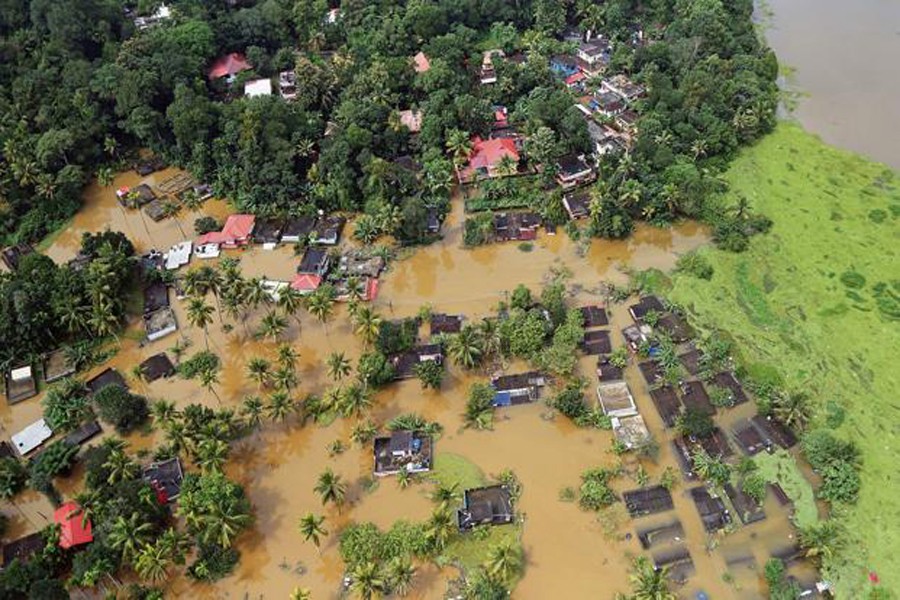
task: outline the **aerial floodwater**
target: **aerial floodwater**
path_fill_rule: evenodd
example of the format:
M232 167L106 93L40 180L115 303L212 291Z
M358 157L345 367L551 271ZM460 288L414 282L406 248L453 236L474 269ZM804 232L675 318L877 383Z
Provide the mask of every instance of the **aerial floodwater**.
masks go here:
M868 156L900 169L900 102L900 87L896 59L900 54L900 3L895 0L770 0L764 6L772 15L766 35L781 64L789 69L788 87L804 94L793 113L804 127L820 136L827 142Z

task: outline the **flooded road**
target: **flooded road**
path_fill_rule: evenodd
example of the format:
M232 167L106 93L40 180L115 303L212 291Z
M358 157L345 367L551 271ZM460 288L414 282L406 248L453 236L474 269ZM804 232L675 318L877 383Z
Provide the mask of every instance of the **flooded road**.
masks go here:
M900 80L896 61L900 54L900 2L892 0L767 0L762 7L773 12L766 36L782 65L794 71L789 78L789 86L808 95L800 99L795 116L806 129L819 135L828 143L866 155L900 169Z
M580 485L580 474L588 468L613 466L619 459L610 452L612 436L608 431L579 429L541 403L499 410L493 432L463 429L462 414L470 384L488 379L483 372L464 372L451 365L440 391L423 390L416 380L391 385L379 392L370 418L381 424L402 413L417 412L445 427L435 449L464 457L490 475L511 468L525 488L519 508L524 520L525 575L513 593L514 598L611 598L616 591L627 592L630 557L642 552L636 533L655 518L631 521L620 503L602 516L581 511L575 503L560 500L561 489ZM265 423L262 430L236 443L226 472L245 486L255 509L255 525L237 542L243 558L233 575L213 585L197 584L182 576L171 580L166 591L173 597L210 598L285 598L295 586L310 588L315 598L338 597L343 568L337 548L338 531L352 521L371 521L385 529L398 519L425 521L432 511L428 483L401 489L394 478L384 478L371 489L371 448L352 445L349 435L356 419L339 419L327 426ZM460 247L462 208L456 201L441 243L404 253L383 278L375 309L386 319L416 315L424 304L438 311L464 314L472 322L493 313L498 302L520 282L537 292L553 271L570 273L571 306L601 302L596 292L601 281L626 282L625 267L672 269L679 255L709 241L705 229L689 222L665 231L641 225L629 240L572 242L566 235L540 235L530 252L510 243L465 250ZM793 544L787 514L769 499L767 520L723 538L708 538L683 483L674 490L675 510L661 517L680 520L697 571L681 592L687 597L702 589L714 598L763 598L761 569L772 550ZM45 250L57 262L74 257L82 231L109 228L125 231L141 250L166 247L184 238L172 220L156 223L117 206L113 189L140 182L134 174L125 174L111 188L89 187L87 204L69 228ZM355 363L363 344L352 332L342 305L326 326L304 313L282 336L300 352L298 398L332 387L323 365L329 352L342 351ZM224 406L237 407L246 396L260 392L245 374L250 357L274 357L275 344L248 336L240 323L216 320L210 328L210 346L224 361L217 392ZM179 333L143 346L137 344L138 320L122 338L120 352L108 363L127 376L142 359L170 349L181 336L194 340L187 357L204 347L203 334L187 325L183 304L172 298L180 326ZM639 408L662 449L657 462L644 461L644 467L654 483L666 467L676 467L666 434L635 364L626 371ZM298 262L289 246L266 252L257 248L230 253L239 258L245 275L290 280ZM134 390L151 398L217 406L219 401L195 382L174 378L146 384L128 379ZM12 518L12 536L32 531L43 525L53 509L42 495L22 494L15 509L3 510ZM317 478L327 465L349 482L348 503L341 511L323 506L313 490ZM456 570L421 564L411 598L441 598ZM39 398L0 409L0 422L9 434L41 416ZM328 533L320 551L303 540L296 527L300 517L309 512L325 515ZM611 308L613 347L623 344L619 330L630 321L624 304ZM637 458L624 458L625 475L614 483L617 492L636 488ZM593 403L594 357L582 357L578 371L589 383L586 396ZM153 432L130 436L131 451L150 449L160 441ZM229 210L222 202L209 201L202 211L221 217ZM78 490L78 474L58 484L66 497ZM267 309L263 307L247 320L251 333ZM196 215L181 215L181 227L189 231ZM334 456L329 449L339 439L348 449ZM724 422L745 414L737 409ZM741 567L725 564L736 556Z

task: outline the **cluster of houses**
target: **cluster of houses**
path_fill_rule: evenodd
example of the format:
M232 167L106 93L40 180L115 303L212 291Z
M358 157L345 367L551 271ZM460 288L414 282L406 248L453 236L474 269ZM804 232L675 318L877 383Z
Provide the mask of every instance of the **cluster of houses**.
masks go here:
M649 354L648 358L638 363L639 370L648 387L652 403L664 428L673 431L670 442L685 481L698 482L695 464L696 453L703 451L716 460L734 461L733 443L747 456L779 448L791 448L798 442L793 433L775 418L761 415L734 420L729 434L717 423L710 434L703 436L686 435L677 430L680 418L688 410L706 414L714 420L723 415L723 404L734 408L749 402L749 397L734 372L726 368L710 369L712 364L693 343L694 332L681 316L671 311L655 296L645 296L628 308L634 322L623 329L622 334L629 349L636 354ZM650 435L620 368L610 363L608 336L592 335L591 325L605 323L603 314L595 307L583 308L586 330L583 351L600 356L596 370L600 381L597 391L600 406L612 421L617 439L628 447L647 442ZM728 483L721 490L702 484L691 487L688 494L706 531L710 534L739 525L747 526L767 518L762 506L739 487ZM637 529L642 548L650 551L656 568L667 567L674 580L684 581L694 573L694 563L684 543L684 530L680 521L674 517L668 521L655 520L651 525ZM657 485L624 492L623 499L632 519L673 510L672 496L666 488ZM661 363L657 338L663 334L674 343L679 367L678 382L672 381ZM790 505L790 499L777 484L769 484L768 488L781 506ZM708 386L714 386L727 396L727 402L712 403ZM632 421L623 427L623 419Z
M296 73L292 70L278 72L277 77L252 78L244 81L243 88L244 96L249 97L270 96L276 93L285 100L290 101L296 99L298 91ZM237 52L233 52L217 58L207 69L207 77L210 82L223 81L230 87L237 79L238 75L245 72L252 72L253 67L244 54Z

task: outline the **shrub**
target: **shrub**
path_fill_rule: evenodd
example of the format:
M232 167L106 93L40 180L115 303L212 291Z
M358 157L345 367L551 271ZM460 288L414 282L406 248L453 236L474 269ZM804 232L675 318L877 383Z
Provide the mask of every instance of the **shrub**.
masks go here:
M471 386L464 416L467 427L472 427L476 429L488 429L492 426L493 418L493 400L495 393L492 387L486 384L476 383Z
M94 402L97 407L99 415L103 420L113 425L121 433L128 433L145 422L149 415L149 409L145 398L134 394L116 385L109 385L94 394Z
M415 343L417 337L419 324L417 320L413 318L408 318L397 322L387 321L382 322L375 345L378 351L386 355L390 355L404 352L412 348Z
M609 481L613 476L613 472L600 468L588 470L581 475L582 483L579 489L579 505L586 510L597 511L614 503L617 499L614 492L609 485Z
M200 548L197 559L187 570L189 576L200 581L211 582L216 581L231 574L240 559L240 553L234 547L222 548L214 544L202 544Z
M42 402L44 408L43 413L49 427L54 431L69 431L79 426L91 413L89 399L83 385L76 379L66 379L50 388Z
M552 400L551 405L571 420L576 422L586 416L589 410L584 401L584 396L579 385L570 384Z
M444 375L444 366L438 361L427 360L419 363L415 367L415 375L419 378L423 388L430 388L436 390L440 390Z
M760 503L764 500L766 493L766 480L759 474L754 472L745 476L741 482L741 489L746 495L750 497L758 503Z
M361 380L368 385L375 387L379 387L392 381L394 377L395 372L393 367L387 359L385 355L379 352L371 352L361 355L357 365L357 371Z
M185 379L194 379L204 372L217 370L220 366L220 360L217 355L209 351L204 351L199 352L190 358L180 363L177 369L180 376Z
M682 255L677 261L676 266L677 271L705 280L710 280L714 273L714 269L706 257L694 251Z
M733 395L730 389L715 385L710 385L708 388L708 393L712 404L717 407L722 408L732 407L734 403Z
M26 468L19 461L12 457L5 457L0 460L0 498L8 499L11 498L21 491L24 487L28 476Z
M679 417L677 421L677 426L682 435L700 438L704 438L712 434L715 429L715 424L712 418L707 412L698 410L691 408L687 408Z
M210 216L204 216L195 220L194 225L195 232L200 235L220 230L221 226L217 220Z

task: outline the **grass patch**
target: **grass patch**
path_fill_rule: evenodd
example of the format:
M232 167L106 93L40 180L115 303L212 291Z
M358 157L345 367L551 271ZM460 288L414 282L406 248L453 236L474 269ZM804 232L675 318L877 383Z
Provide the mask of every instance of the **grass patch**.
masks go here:
M767 482L778 483L793 502L795 511L794 520L798 527L805 528L818 522L818 512L812 487L809 482L800 471L793 457L787 451L780 450L774 453L760 453L753 458L759 469L759 473Z
M61 234L69 228L75 216L73 216L60 223L54 230L46 235L35 247L36 252L43 253L49 249Z
M830 147L792 123L781 123L774 133L741 154L726 174L732 203L742 196L750 202L751 210L767 215L775 222L770 233L754 238L746 252L735 255L708 247L701 252L715 272L709 281L676 273L669 298L686 308L701 331L723 330L732 335L746 365L774 365L778 376L790 390L803 390L818 401L813 427L836 423L831 407L837 405L846 410L835 435L856 441L863 453L862 484L858 503L835 512L851 537L842 552L825 562L825 575L835 584L838 598L863 598L866 590L865 573L876 570L886 588L900 591L900 497L896 493L900 453L900 403L895 399L900 377L894 349L900 347L900 294L894 282L900 281L900 247L897 243L897 175L883 166Z
M504 543L521 544L522 525L518 523L508 525L483 527L466 534L453 534L442 554L442 558L456 565L466 572L471 572L485 563L492 548ZM490 482L481 469L466 458L459 455L446 453L435 456L434 468L431 474L432 479L445 486L457 484L460 495L465 489L487 485Z

